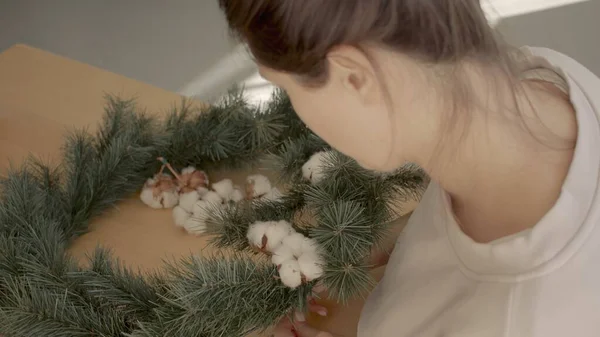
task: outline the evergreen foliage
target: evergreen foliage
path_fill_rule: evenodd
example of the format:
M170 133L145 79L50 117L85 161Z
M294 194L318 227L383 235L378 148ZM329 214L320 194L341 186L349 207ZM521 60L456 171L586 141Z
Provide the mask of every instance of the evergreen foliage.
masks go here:
M32 159L19 168L13 168L0 185L0 334L5 337L130 336L136 337L165 336L241 336L252 331L265 329L293 311L303 309L315 283L309 282L295 289L286 288L278 279L276 268L261 256L253 255L245 236L249 225L258 220L288 220L299 231L315 239L326 252L326 267L322 280L336 298L342 301L363 294L371 283L367 258L371 249L383 240L388 224L398 217L391 201L419 196L427 179L416 167L406 167L386 175L369 172L344 155L331 150L325 171L327 179L314 185L302 179L300 168L314 152L331 149L307 128L294 113L288 97L280 90L275 93L272 100L259 107L249 105L240 91L232 91L218 104L197 109L184 100L164 118L141 111L134 101L108 96L104 118L95 134L85 130L74 131L66 138L63 161L57 168ZM164 273L148 274L126 268L106 250L98 248L84 267L68 255L67 248L72 241L87 231L90 221L126 198L131 197L158 168L157 156L165 156L177 168L193 165L206 169L265 167L278 171L286 193L280 201L245 202L213 213L210 220L209 233L215 246L235 251L234 255L190 256L167 264Z

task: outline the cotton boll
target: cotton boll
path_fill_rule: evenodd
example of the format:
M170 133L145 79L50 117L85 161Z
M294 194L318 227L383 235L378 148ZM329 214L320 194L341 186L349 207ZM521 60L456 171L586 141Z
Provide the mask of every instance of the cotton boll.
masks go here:
M194 217L190 217L189 219L185 221L184 226L185 230L190 234L195 235L200 235L205 233L207 227L205 221L199 218Z
M276 222L281 226L284 226L288 228L289 232L289 234L295 233L295 229L292 226L292 224L285 220L281 220Z
M265 194L263 198L267 200L274 201L280 201L283 196L283 195L278 188L274 187L266 194Z
M200 198L201 198L205 195L210 191L208 188L204 187L199 187L195 190L199 193Z
M181 172L182 176L184 174L192 174L195 170L196 172L196 168L192 166L191 166L184 168Z
M175 179L171 176L167 174L159 173L152 178L147 180L144 187L150 187L154 188L155 195L161 194L159 192L169 191L173 192L177 190L177 185Z
M263 196L271 191L272 188L269 180L266 176L260 175L252 175L247 178L247 194L250 199L257 198Z
M302 169L303 177L308 180L315 184L319 182L323 179L324 175L324 165L327 158L329 152L323 151L316 153L312 155L308 161L303 165Z
M278 266L282 265L285 262L289 260L294 260L295 258L293 254L293 253L289 247L282 245L281 245L273 251L272 259L272 263Z
M157 174L152 178L148 179L144 185L140 197L141 201L150 207L157 209L164 208L172 208L178 203L177 186L174 180L171 176L164 174Z
M231 201L237 203L243 200L244 200L244 195L242 191L239 187L235 187L228 199L228 201Z
M179 194L174 191L172 192L168 191L164 191L166 192L162 192L162 204L163 208L172 208L176 206L179 202Z
M318 255L319 253L319 247L317 243L314 239L310 238L305 238L302 244L302 254L314 254Z
M288 222L284 221L280 221L278 222L272 222L267 229L265 234L267 237L267 242L266 247L267 251L273 252L276 248L280 246L285 237L289 236L293 230L291 226Z
M221 204L223 200L222 199L220 195L216 192L212 191L208 191L202 198L202 200L206 201L213 204Z
M323 275L323 267L324 263L319 255L310 253L304 253L298 258L298 262L300 269L301 274L305 277L306 281L311 281L320 277Z
M151 187L155 186L158 182L158 173L156 176L152 178L148 178L145 183L144 186L145 187Z
M297 260L288 260L281 264L279 268L279 275L281 280L284 285L293 289L296 288L302 284L302 276L300 270L300 266Z
M286 246L291 250L295 257L297 257L301 256L303 252L303 248L306 237L300 233L294 232L296 233L292 233L284 238L283 239L282 244Z
M271 226L271 222L256 222L250 226L247 235L249 242L252 246L260 248L264 248L263 245L263 239L266 239L266 235L267 229Z
M203 171L198 170L193 167L188 167L184 169L180 175L178 183L179 187L181 193L187 193L196 190L201 187L207 187L209 183L208 175Z
M185 210L181 207L180 206L176 206L175 208L174 206L172 213L175 224L180 227L184 227L185 222L189 219L191 215Z
M212 189L223 199L228 199L233 191L234 191L234 188L233 183L231 179L224 179L220 181L211 185Z
M163 208L160 195L155 197L154 193L153 188L149 187L145 187L142 191L140 195L140 198L143 203L150 207L155 209L159 209Z
M190 213L192 214L195 203L200 199L200 195L197 191L193 190L193 191L185 193L180 195L179 200L179 206L180 206L185 210Z

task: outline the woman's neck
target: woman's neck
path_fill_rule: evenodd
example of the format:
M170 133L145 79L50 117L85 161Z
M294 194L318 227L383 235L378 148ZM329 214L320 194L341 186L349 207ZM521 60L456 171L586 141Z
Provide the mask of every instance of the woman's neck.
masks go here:
M437 146L431 148L429 153L416 154L417 162L450 194L455 214L466 234L479 242L487 242L533 227L554 204L558 197L572 159L573 150L577 132L575 114L568 98L553 90L553 84L523 83L523 90L514 91L493 86L494 90L481 90L477 93L479 101L487 104L473 104L468 114L470 119L466 130L454 127L455 134L444 135L450 139L459 141L442 143L441 151L436 152ZM516 100L519 107L518 112L510 112ZM482 83L475 88L491 88ZM439 139L431 142L439 144Z

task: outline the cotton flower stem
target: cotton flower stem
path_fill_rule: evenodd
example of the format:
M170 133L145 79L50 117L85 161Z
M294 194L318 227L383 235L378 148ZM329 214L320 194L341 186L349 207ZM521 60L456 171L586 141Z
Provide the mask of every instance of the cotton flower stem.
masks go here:
M254 197L254 184L253 182L249 182L246 186L246 199L248 200L252 200Z
M268 243L268 239L266 235L264 235L262 239L261 245L262 243L261 250L266 250L267 245Z
M255 252L262 254L269 257L273 255L273 253L267 250L266 246L268 241L267 237L265 236L263 236L261 244L262 245L261 247L255 246L252 247Z
M301 282L302 284L306 284L308 283L307 279L305 275L301 274Z
M164 167L167 167L169 170L175 177L178 181L181 181L181 178L177 171L173 169L173 168L164 157L159 157L156 159L163 163L163 166L160 171L162 173L164 169Z

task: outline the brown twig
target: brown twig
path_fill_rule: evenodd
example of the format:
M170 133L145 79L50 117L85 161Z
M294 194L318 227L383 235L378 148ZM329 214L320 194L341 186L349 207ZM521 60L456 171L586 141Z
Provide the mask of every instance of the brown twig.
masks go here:
M158 157L157 160L161 161L163 164L163 168L161 168L161 174L162 172L164 167L166 166L169 170L175 177L178 181L181 181L181 178L177 171L173 169L173 168L164 157Z

